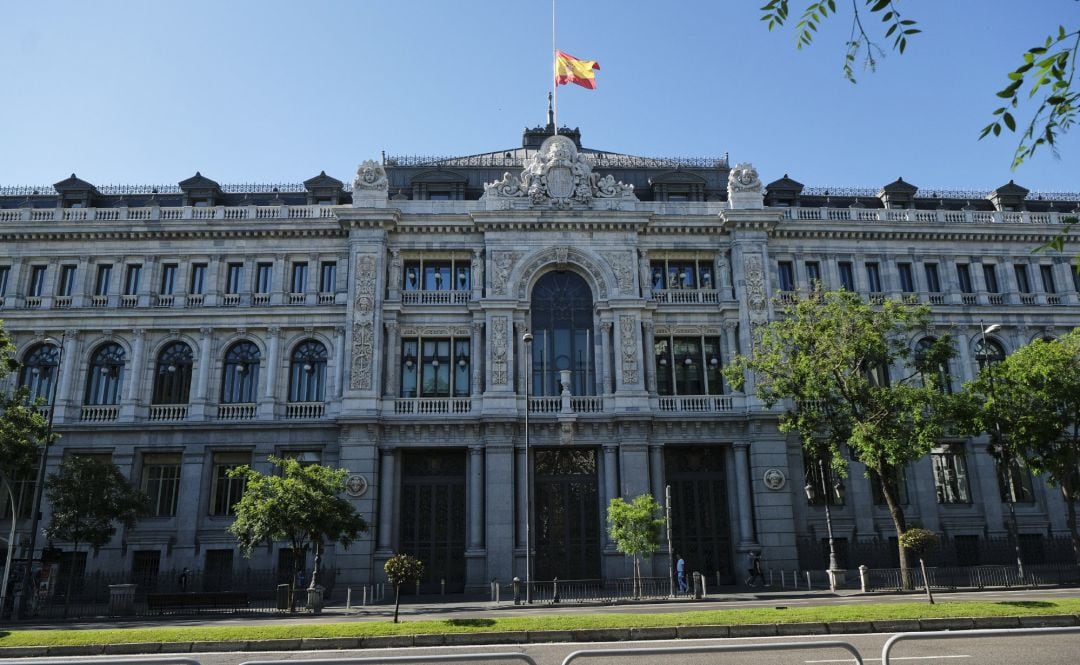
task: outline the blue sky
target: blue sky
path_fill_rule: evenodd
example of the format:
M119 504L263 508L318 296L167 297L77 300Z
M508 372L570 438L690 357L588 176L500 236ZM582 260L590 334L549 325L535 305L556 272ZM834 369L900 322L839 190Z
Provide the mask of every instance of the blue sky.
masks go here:
M0 185L50 185L73 172L98 185L175 183L198 171L222 183L299 182L322 171L348 181L361 160L388 155L461 155L518 146L523 127L543 124L551 75L551 3L547 0L278 1L260 0L162 2L13 0L4 7L0 60L4 80L0 109ZM899 7L923 29L902 57L889 50L875 73L857 71L858 85L845 82L840 70L851 18L844 14L825 23L813 46L797 52L791 29L770 33L758 19L761 0L559 0L557 45L571 54L601 62L597 91L563 85L559 91L559 123L580 128L587 147L651 156L720 156L755 163L766 182L786 174L810 186L879 186L900 177L923 188L992 189L1012 178L1032 190L1080 192L1080 127L1062 141L1060 160L1046 151L1011 173L1015 137L976 141L1020 55L1060 25L1080 26L1080 3L1075 0L910 0Z

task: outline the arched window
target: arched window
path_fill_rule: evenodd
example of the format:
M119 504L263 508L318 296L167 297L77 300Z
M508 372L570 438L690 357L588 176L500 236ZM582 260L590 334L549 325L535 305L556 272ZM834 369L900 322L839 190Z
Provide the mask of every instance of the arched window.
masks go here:
M1005 357L1005 352L1001 344L992 338L980 336L973 346L974 356L980 366L1001 362Z
M125 351L121 346L115 343L107 343L102 346L93 354L88 369L87 385L85 401L85 405L115 405L119 403L125 360Z
M20 378L20 386L28 388L30 401L35 401L39 399L50 400L53 389L53 384L58 372L60 356L59 346L48 343L42 343L33 347L28 353L25 358Z
M153 404L186 404L189 400L190 387L192 374L193 354L191 347L184 342L174 342L165 347L158 355L154 381Z
M932 337L924 337L917 342L914 355L915 367L925 382L927 376L933 376L937 386L942 392L951 393L951 380L947 360L941 360L940 356L935 358L935 345L938 340Z
M326 380L327 350L323 343L313 340L308 340L299 344L293 352L290 363L289 384L289 402L319 402L324 400Z
M256 402L259 366L261 354L258 348L254 343L246 341L234 343L228 350L225 356L221 400L222 404L241 403L252 403Z
M575 395L596 395L593 328L593 299L591 290L583 278L570 271L554 271L543 276L537 281L532 294L532 330L534 337L532 348L532 360L531 393L538 396L561 394L560 371L571 370L571 392Z

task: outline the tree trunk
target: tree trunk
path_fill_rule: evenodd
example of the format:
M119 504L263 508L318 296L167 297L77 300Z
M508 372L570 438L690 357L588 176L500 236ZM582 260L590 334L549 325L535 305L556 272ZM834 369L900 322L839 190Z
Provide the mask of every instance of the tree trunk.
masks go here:
M1073 501L1072 490L1071 485L1066 481L1061 484L1062 493L1065 499L1067 514L1067 524L1070 533L1074 554L1074 561L1080 566L1080 534L1078 536L1076 507Z
M399 612L400 590L400 583L394 585L395 591L395 601L394 614L393 621L395 624L399 622Z
M906 551L900 544L900 536L906 532L906 518L898 500L892 478L891 469L882 464L876 466L874 470L878 477L885 500L897 534L898 544L898 555L902 589L909 590L913 588L909 564Z
M926 570L924 560L921 556L918 561L923 578L925 591L929 602L929 604L935 604L931 589L930 582Z

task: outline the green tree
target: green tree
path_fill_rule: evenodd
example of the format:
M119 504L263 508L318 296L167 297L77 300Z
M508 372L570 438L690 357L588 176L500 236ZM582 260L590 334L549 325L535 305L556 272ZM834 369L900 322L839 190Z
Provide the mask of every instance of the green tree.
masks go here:
M384 571L389 582L394 586L395 594L394 623L399 623L399 612L400 588L403 583L417 582L424 576L424 565L422 561L408 554L399 553L388 559L384 565Z
M964 387L965 402L973 407L964 423L971 431L989 431L994 444L992 448L1001 465L1019 458L1035 473L1046 473L1051 485L1059 487L1066 504L1067 520L1076 560L1080 566L1080 538L1077 527L1076 501L1080 492L1080 373L1080 328L1052 341L1037 340L1019 349L1000 362L985 365L975 380Z
M61 461L58 473L49 474L45 486L45 492L52 510L50 522L43 531L48 538L72 543L72 553L78 553L80 545L87 544L95 551L110 541L117 531L117 521L129 528L133 526L138 515L144 511L149 501L147 496L133 487L112 462L100 458L74 455L65 458ZM75 566L69 566L65 604L65 617L69 605Z
M1069 30L1061 25L1050 31L1045 39L1022 54L1020 64L1006 75L1009 83L996 94L1006 104L993 111L991 122L983 128L979 138L1000 135L1003 128L1015 134L1018 125L1014 114L1023 102L1029 102L1034 108L1020 135L1012 165L1014 170L1043 145L1056 153L1056 140L1073 126L1080 101L1080 89L1073 87L1080 45L1080 29ZM844 76L854 84L854 69L860 59L865 68L873 71L884 52L877 39L891 41L891 49L903 55L909 39L921 32L915 20L900 13L898 0L851 0L851 29L842 66ZM811 44L820 24L839 12L835 0L807 1L795 24L796 46L800 49ZM790 0L769 0L761 9L761 18L771 30L789 24ZM881 37L873 36L874 28L864 23L861 10L880 21Z
M315 464L301 464L297 459L283 459L271 456L269 460L279 472L263 474L245 465L229 470L230 477L243 477L246 483L242 498L234 506L236 518L227 530L237 537L240 550L245 557L250 557L255 547L264 542L285 541L290 544L293 554L293 568L290 585L290 595L295 596L294 586L306 552L313 548L315 553L315 565L311 575L310 588L317 586L323 546L325 542L337 542L346 548L368 529L367 523L356 511L350 501L340 495L345 486L348 471ZM296 609L291 600L290 609Z
M930 309L889 300L874 306L864 303L858 295L844 290L802 296L784 310L782 317L763 327L750 355L737 357L724 373L733 388L741 390L748 374L754 374L756 395L770 408L783 401L790 407L778 416L780 430L798 435L809 462L825 461L841 475L846 474L847 455L841 453L844 447L869 470L871 479L879 484L898 536L907 530L905 514L898 497L897 470L927 454L942 435L952 411L952 398L942 388L942 367L953 353L947 335L915 354L910 347L912 337L927 326ZM903 548L897 548L904 581L909 581L907 554ZM889 368L900 368L902 375L889 377Z
M927 574L924 558L925 554L936 547L939 541L937 534L923 528L915 527L907 530L899 539L899 546L917 557L919 561L920 568L923 578L925 591L930 605L935 603L932 593L930 581Z
M647 559L659 549L661 532L665 523L661 515L661 507L651 494L642 494L629 503L618 497L611 499L607 511L608 533L616 545L616 549L633 559L633 577L635 598L640 596L641 574L641 558Z

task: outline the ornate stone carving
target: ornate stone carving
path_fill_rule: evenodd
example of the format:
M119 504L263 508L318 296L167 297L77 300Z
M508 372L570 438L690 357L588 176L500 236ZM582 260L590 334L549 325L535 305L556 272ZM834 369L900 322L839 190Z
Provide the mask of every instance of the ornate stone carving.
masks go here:
M610 252L600 252L611 267L616 279L618 289L621 294L629 294L633 292L633 259L632 255L622 252L608 251Z
M498 251L492 253L493 270L491 275L492 279L492 291L496 294L506 294L509 292L508 285L509 278L514 266L523 254L521 252L509 251Z
M621 315L619 320L622 366L622 384L634 384L638 383L635 323L635 317L628 315Z
M750 254L745 257L744 264L744 269L747 303L754 312L762 312L766 310L767 301L764 278L763 263L761 255L757 254Z
M375 268L376 264L374 255L357 255L356 266L356 282L354 296L354 319L371 314L374 307L376 280Z
M555 247L555 261L558 266L564 266L568 263L569 247L563 245Z
M506 172L501 180L485 185L484 200L528 198L532 205L565 208L576 206L591 206L595 198L636 200L632 185L616 182L611 175L602 177L592 172L592 166L583 154L579 153L573 140L565 136L555 135L545 140L538 151L526 161L520 176Z
M482 289L484 284L483 261L481 255L481 250L474 250L471 263L472 277L472 289Z
M365 160L358 167L353 184L354 197L358 192L361 196L373 197L380 191L385 198L388 187L388 180L383 166L374 160Z
M602 300L608 298L608 284L602 264L587 254L573 247L565 248L566 252L562 265L571 263L583 267L594 280L597 298ZM549 248L534 255L522 269L519 282L518 297L524 299L528 297L528 286L531 282L534 274L544 266L553 263L559 263L559 256L561 248Z
M370 321L353 323L351 376L350 389L355 390L370 390L372 383L372 374L371 369L373 346L372 324Z
M504 385L508 383L507 372L507 329L508 321L506 316L497 316L492 318L492 383L496 385Z
M728 200L731 208L763 208L763 187L757 172L751 163L739 163L729 172L728 185Z
M388 286L390 290L400 290L402 282L402 261L400 255L400 250L396 249L390 249L391 258L390 262L389 281Z
M651 268L647 250L641 249L639 252L639 278L641 287L643 292L651 289Z

